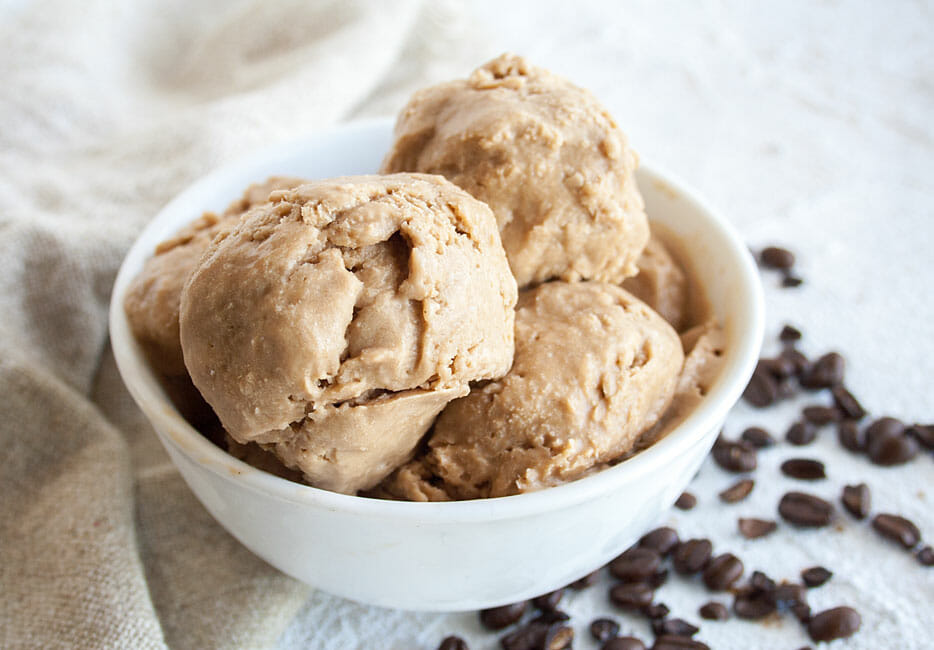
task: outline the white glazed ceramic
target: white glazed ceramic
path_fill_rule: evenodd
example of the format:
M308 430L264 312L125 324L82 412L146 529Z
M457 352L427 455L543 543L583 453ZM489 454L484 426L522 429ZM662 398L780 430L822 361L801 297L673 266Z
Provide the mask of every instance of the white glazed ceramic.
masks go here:
M129 331L122 306L127 286L158 244L205 210L220 211L249 184L275 174L313 178L375 172L391 141L391 122L375 121L348 125L281 145L208 175L171 201L144 230L126 257L115 282L110 311L112 347L123 379L191 489L219 523L256 554L289 575L328 592L370 604L406 609L447 611L484 608L534 596L566 584L610 560L656 522L682 492L708 452L727 413L740 396L756 362L763 330L763 304L757 272L747 250L725 219L668 176L643 166L637 174L650 218L680 237L728 337L723 372L699 408L667 437L627 461L589 477L564 485L528 494L469 502L429 503L393 502L343 495L293 483L252 468L217 448L182 419L165 395Z

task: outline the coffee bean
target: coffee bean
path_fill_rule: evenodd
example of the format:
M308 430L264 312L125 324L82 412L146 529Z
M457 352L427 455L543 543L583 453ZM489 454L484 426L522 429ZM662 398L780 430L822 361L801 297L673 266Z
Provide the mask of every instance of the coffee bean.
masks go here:
M620 628L619 623L612 619L606 618L598 618L591 622L589 629L594 639L598 641L605 641L618 635Z
M779 514L787 521L793 524L804 527L819 527L829 525L834 518L834 508L830 503L813 495L795 491L787 492L781 499L778 508Z
M497 607L485 609L480 611L479 615L481 623L490 630L499 630L508 626L518 621L527 609L527 601L522 601L517 603L509 604Z
M469 650L469 647L463 639L457 636L452 636L445 637L438 646L438 650Z
M906 427L902 421L892 417L884 417L874 420L866 429L867 442L871 443L883 438L899 436L904 433Z
M801 277L786 273L782 279L781 286L785 288L794 288L799 286L803 284L803 280Z
M735 442L723 441L714 445L712 452L715 462L723 469L730 472L748 472L754 470L757 465L757 461L755 448L747 443L741 441Z
M503 650L563 650L570 647L573 640L573 629L560 623L550 623L534 620L502 637L500 641Z
M566 612L557 609L549 611L543 611L537 616L530 621L530 623L540 623L548 625L555 623L570 621L570 617Z
M628 549L609 563L610 574L625 582L644 582L660 568L662 558L658 552L649 548L639 546Z
M776 269L789 269L794 265L795 257L792 252L784 248L774 246L770 246L763 249L760 254L760 262L765 268Z
M818 587L826 583L833 575L831 571L821 566L816 566L803 570L801 573L802 580L807 587L812 588Z
M654 591L650 586L643 583L620 583L611 588L610 593L610 599L614 604L623 609L636 610L651 604L654 595Z
M906 433L914 438L923 446L928 449L934 449L934 425L913 424L906 429Z
M841 383L830 388L834 403L845 418L858 420L864 417L867 413L858 400Z
M882 466L892 466L904 464L913 459L920 451L920 446L915 438L902 433L897 435L885 436L877 436L873 438L868 438L867 449L867 454L872 463Z
M838 607L818 613L811 618L808 624L808 633L813 640L818 642L850 637L859 629L861 622L861 617L855 610L849 607Z
M812 389L829 388L843 381L845 366L844 358L836 352L830 352L820 357L806 370L801 374L800 381L802 387Z
M734 613L740 618L748 620L757 620L769 615L776 611L776 606L767 592L757 591L741 592L734 597L733 609Z
M679 618L672 618L674 619L658 620L652 621L652 625L653 633L658 637L668 635L686 637L691 637L699 631L699 628Z
M704 582L709 589L715 591L721 591L728 588L741 577L744 569L742 561L734 555L730 553L724 553L712 559L704 570L703 575Z
M826 478L825 468L823 463L817 460L801 458L792 458L783 462L780 467L782 473L789 477L801 480L817 480Z
M916 554L916 558L921 565L926 566L934 566L934 549L929 545L921 548Z
M786 379L795 376L796 372L796 364L790 359L780 356L772 358L760 358L757 364L757 368L765 371L776 380Z
M734 503L742 500L750 494L754 486L754 481L751 479L742 479L719 493L720 499L727 503Z
M860 452L864 450L866 445L865 434L860 430L856 421L852 420L844 420L839 422L837 427L838 441L845 448L854 452Z
M599 577L599 569L585 575L571 583L567 586L575 590L581 590L589 587L595 584Z
M848 485L844 487L842 494L841 501L846 510L850 512L854 517L861 520L865 518L870 513L871 497L868 486L864 483L856 485Z
M546 612L551 612L556 610L559 603L563 596L564 590L560 588L551 592L538 596L531 601L534 606L541 611Z
M653 588L657 588L664 584L667 580L668 576L668 568L661 570L657 572L649 578L646 582Z
M759 427L749 427L742 432L741 436L741 440L759 449L769 447L775 445L775 439L765 430Z
M806 603L797 603L790 608L791 612L800 623L807 624L811 618L811 607Z
M754 518L739 518L738 523L738 527L741 534L748 539L756 539L767 535L775 531L777 527L776 521L766 520Z
M601 650L647 650L645 645L639 638L628 636L626 637L618 637L608 640L601 646Z
M669 635L665 635L657 638L654 643L651 650L709 650L709 646L701 642L688 637Z
M571 627L562 625L553 625L548 628L543 644L540 646L544 650L564 650L572 647L574 632Z
M796 328L788 324L785 324L779 334L779 341L786 343L791 343L799 341L802 337L802 333Z
M670 554L679 541L679 537L676 531L669 527L659 527L642 536L638 542L639 546L653 549L664 557Z
M775 581L761 571L755 570L750 577L748 585L752 590L763 592L772 592L776 587Z
M679 496L674 505L678 508L685 511L690 510L696 506L697 500L695 496L691 493L686 491Z
M670 613L670 609L665 603L653 603L641 609L641 612L648 618L652 620L663 619Z
M872 527L883 536L900 544L907 549L912 549L918 544L921 538L920 531L914 523L906 518L896 515L883 513L875 516L872 520Z
M790 609L797 604L806 603L806 599L805 588L800 584L782 583L774 588L771 593L771 598L777 608L784 609Z
M799 421L792 424L786 433L786 440L790 443L799 446L810 444L816 439L817 432L815 427L810 423L806 421Z
M691 539L679 544L675 549L673 553L672 560L673 567L678 574L687 575L696 573L703 569L709 560L712 553L712 543L707 539Z
M803 646L799 648L797 649L799 650L813 650L811 646Z
M836 407L832 407L819 405L813 405L802 408L802 417L809 422L817 426L823 426L837 421L841 419L841 413Z
M699 608L699 613L701 617L707 620L725 620L729 618L729 611L726 606L721 603L715 601L711 601L706 603Z
M743 399L751 405L759 408L763 408L769 406L775 402L779 394L779 388L776 379L767 371L758 366L754 371L742 395Z
M787 347L780 353L780 357L789 361L794 368L794 375L799 377L808 370L811 366L810 362L804 354L794 347Z

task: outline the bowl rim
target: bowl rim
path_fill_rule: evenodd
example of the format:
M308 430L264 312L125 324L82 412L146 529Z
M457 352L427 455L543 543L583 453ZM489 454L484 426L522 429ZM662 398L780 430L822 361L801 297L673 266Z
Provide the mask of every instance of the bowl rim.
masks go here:
M726 245L723 253L732 259L731 270L739 270L740 313L736 314L736 327L721 372L697 408L663 438L623 462L564 484L518 495L463 501L435 502L396 501L343 494L301 484L261 471L239 460L213 444L186 421L166 397L130 330L123 306L126 289L141 266L152 254L151 236L169 216L214 185L317 145L325 138L356 137L383 137L393 124L388 118L344 123L328 130L298 137L223 166L197 180L164 206L139 234L123 260L114 283L108 314L111 344L120 375L138 406L144 411L165 446L171 445L198 465L226 480L239 482L241 486L284 501L374 518L390 518L400 521L439 523L485 521L529 516L543 511L564 509L611 492L622 483L634 482L648 473L663 472L666 458L684 453L712 429L719 426L742 393L757 362L764 329L764 300L756 266L748 249L729 222L674 175L642 162L638 174L660 182L675 191L691 210L702 215Z

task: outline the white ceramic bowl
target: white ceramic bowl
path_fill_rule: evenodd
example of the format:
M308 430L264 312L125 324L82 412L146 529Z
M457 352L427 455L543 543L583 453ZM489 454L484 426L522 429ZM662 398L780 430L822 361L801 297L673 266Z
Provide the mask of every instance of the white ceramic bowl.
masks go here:
M450 611L484 608L535 596L566 584L609 561L658 520L687 485L711 447L727 413L743 391L757 359L763 328L763 304L757 272L746 248L726 221L670 177L643 166L637 174L650 218L681 238L727 336L723 372L698 409L666 437L627 461L584 479L537 492L494 499L443 503L392 502L338 494L290 482L258 470L226 454L193 429L169 402L130 332L122 305L127 287L158 243L206 210L220 211L250 183L276 174L315 178L375 172L391 141L391 122L375 121L349 125L281 145L208 175L171 201L144 230L124 260L115 283L110 310L110 333L116 360L127 387L152 424L186 482L211 514L245 546L285 573L328 592L366 603L402 609Z

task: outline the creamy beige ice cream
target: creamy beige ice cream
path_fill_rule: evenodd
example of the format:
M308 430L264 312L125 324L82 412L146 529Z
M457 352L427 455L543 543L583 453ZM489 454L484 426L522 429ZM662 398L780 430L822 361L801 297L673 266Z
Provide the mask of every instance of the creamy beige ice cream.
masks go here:
M637 263L638 274L625 280L621 286L654 309L669 322L676 331L681 331L689 317L689 294L688 278L683 268L674 258L653 228L653 232L647 245Z
M438 418L424 454L399 470L381 488L383 495L414 500L468 499L509 495L559 484L579 477L627 452L643 432L653 426L666 410L674 394L684 359L680 340L670 325L643 303L618 286L592 282L568 283L557 281L521 293L516 312L516 349L513 367L505 377L490 382L449 405Z
M650 235L643 204L633 174L638 158L610 115L590 93L514 55L504 55L478 68L468 79L445 83L417 92L401 114L395 127L395 141L381 168L387 172L411 171L441 174L486 203L495 213L510 265L520 287L556 278L570 281L588 279L617 283L636 273L636 262Z
M516 289L490 209L441 177L418 174L345 178L316 182L272 193L270 202L251 209L235 227L215 238L181 294L180 329L184 360L194 382L237 443L255 442L274 452L288 467L300 470L312 485L348 493L371 487L407 459L440 410L452 399L467 394L469 381L501 377L512 364Z

